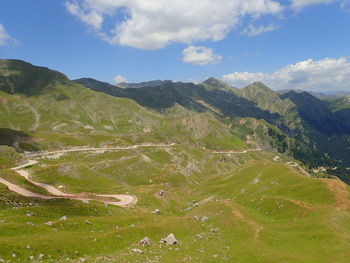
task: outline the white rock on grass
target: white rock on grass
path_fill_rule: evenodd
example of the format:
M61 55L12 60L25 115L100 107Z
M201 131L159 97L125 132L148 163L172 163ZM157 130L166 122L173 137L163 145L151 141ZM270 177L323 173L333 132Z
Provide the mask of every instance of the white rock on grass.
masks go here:
M67 220L67 216L64 216L59 219L61 221L66 221Z
M139 242L142 246L148 246L152 244L152 240L151 242L150 238L146 237Z
M132 252L136 253L140 253L138 254L143 253L143 251L139 249L134 248L133 250L132 248Z
M53 225L53 222L49 221L45 223L46 225L51 226Z
M203 223L208 221L210 219L208 217L204 216L202 216L201 220Z
M154 214L158 215L162 212L158 209L155 210L151 213Z
M179 243L177 239L175 238L174 234L170 233L172 234L170 234L165 238L160 240L161 243L169 244L174 245Z

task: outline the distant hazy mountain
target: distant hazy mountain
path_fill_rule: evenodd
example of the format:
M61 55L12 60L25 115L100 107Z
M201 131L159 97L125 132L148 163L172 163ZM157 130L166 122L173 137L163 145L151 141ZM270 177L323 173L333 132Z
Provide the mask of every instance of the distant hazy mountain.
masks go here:
M307 92L316 97L322 99L336 98L340 98L345 96L350 95L350 92L338 91L321 92L317 92L307 91L305 92ZM293 91L297 93L301 93L304 92L306 91L305 90L292 89L288 89L286 90L278 90L279 93L282 94L282 95L291 91Z
M173 82L170 80L155 80L153 81L137 83L121 83L117 84L118 87L125 88L140 88L145 87L156 86L163 85L169 82Z

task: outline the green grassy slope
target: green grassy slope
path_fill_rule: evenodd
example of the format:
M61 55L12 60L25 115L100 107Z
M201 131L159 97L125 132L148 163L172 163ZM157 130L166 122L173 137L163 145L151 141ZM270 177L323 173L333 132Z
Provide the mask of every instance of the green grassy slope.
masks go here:
M348 187L344 186L345 192L330 186L329 182L342 184L338 181L307 178L283 163L289 160L283 158L278 162L273 162L269 153L253 153L239 156L213 155L206 152L191 153L176 148L169 150L157 149L137 150L98 154L69 154L55 160L45 159L31 169L35 179L55 185L64 185L64 189L74 192L119 192L135 194L140 201L133 209L123 209L98 203L83 204L77 201L56 200L50 201L31 200L16 197L1 187L0 212L2 220L0 224L0 253L2 258L24 263L32 255L37 259L40 254L45 254L42 262L79 262L80 257L90 262L142 262L146 261L175 262L186 260L192 262L327 262L346 262L349 256L350 226ZM159 240L172 232L181 244L173 246L160 245ZM137 242L146 236L150 237L154 244L149 247L142 247ZM167 193L162 197L156 194L163 188ZM162 212L158 216L150 213L157 208ZM131 252L133 248L142 249L142 254ZM13 199L17 200L16 209L12 209ZM205 223L201 221L202 216L209 217ZM69 218L65 221L58 220L64 216ZM44 225L52 220L53 226ZM16 258L11 257L15 252Z
M269 99L253 100L254 95L259 89L241 97L236 94L237 90L228 87L211 79L200 86L177 84L169 90L160 90L158 102L151 96L142 97L138 103L126 96L120 98L97 92L70 81L62 74L18 61L0 61L0 144L14 147L0 147L0 177L34 192L47 194L44 190L26 181L10 168L20 162L23 156L14 150L49 150L82 146L94 146L98 147L140 144L147 142L177 143L172 147L139 148L109 152L76 152L50 158L37 159L39 163L27 169L34 180L52 185L71 193L130 194L139 198L135 207L127 209L92 201L88 203L63 199L45 200L21 197L0 184L0 259L12 262L227 262L272 263L276 262L318 263L347 263L350 255L350 210L349 187L340 181L307 177L303 167L291 167L295 160L276 151L285 152L297 143L284 131L263 117L274 116L277 111L283 118L280 99L274 112L269 106ZM208 150L241 150L262 146L265 151L225 154L215 154ZM174 246L162 244L158 241L172 232L180 243ZM138 242L147 236L154 242L150 247L142 247ZM175 95L166 106L167 94ZM160 215L151 214L156 208L161 210ZM149 107L140 107L140 102L148 103ZM165 194L160 197L159 190L165 190ZM138 253L132 249L140 249L144 253ZM67 220L59 220L66 215Z
M176 104L163 114L142 107L130 99L113 97L99 92L95 92L70 81L63 75L44 68L39 68L20 61L1 61L0 74L0 120L1 128L6 128L0 138L8 137L7 144L25 150L51 149L72 146L82 146L89 145L94 146L117 145L146 142L159 142L180 141L205 145L209 147L215 145L229 149L243 147L244 143L237 138L232 133L229 126L224 124L211 113L193 112ZM22 82L11 76L24 76L28 81L28 73L33 80L28 83L28 91ZM26 135L17 135L16 131L26 132ZM48 84L46 80L51 78L51 74L55 77ZM9 92L8 86L12 87L13 93ZM180 116L183 122L178 121ZM194 130L205 129L198 132ZM32 71L38 75L32 75Z

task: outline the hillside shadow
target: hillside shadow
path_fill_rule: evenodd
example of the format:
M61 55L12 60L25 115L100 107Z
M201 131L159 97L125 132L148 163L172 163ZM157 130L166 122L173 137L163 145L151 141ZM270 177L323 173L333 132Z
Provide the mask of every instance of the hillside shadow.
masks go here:
M0 128L0 145L3 145L13 147L16 151L20 152L27 151L37 151L40 149L39 148L33 137L26 133L22 131L19 131L7 128Z
M172 107L178 104L187 109L198 112L204 112L212 109L204 104L206 104L219 110L222 117L250 117L258 119L263 119L269 122L273 123L280 118L279 114L260 109L255 103L239 96L230 91L220 90L209 90L202 86L189 83L177 83L169 82L160 86L151 86L136 88L121 88L91 79L80 79L75 82L93 90L102 92L113 96L132 99L140 105L158 111L162 111Z
M281 96L282 99L289 99L295 104L300 116L303 120L317 131L323 134L330 135L342 135L350 133L350 125L340 119L338 113L337 115L332 112L327 102L321 100L317 98L306 92L297 93L297 92L292 91L282 95Z
M53 85L57 82L64 84L69 82L67 78L62 74L56 71L52 70L45 67L40 67L34 66L29 63L20 60L16 60L4 60L0 61L0 66L7 70L6 72L11 72L8 74L0 75L0 90L10 94L23 94L27 96L31 96L35 95L42 94L47 91L48 88Z

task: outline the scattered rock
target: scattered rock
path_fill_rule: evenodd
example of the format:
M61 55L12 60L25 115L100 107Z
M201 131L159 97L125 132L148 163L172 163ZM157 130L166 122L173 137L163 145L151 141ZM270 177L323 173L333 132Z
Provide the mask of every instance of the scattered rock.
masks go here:
M67 216L64 216L60 218L59 221L66 221L67 220Z
M53 225L53 222L49 221L44 224L51 226Z
M154 214L158 215L162 212L158 209L155 210L151 213Z
M146 237L139 242L142 246L148 246L152 244L151 240L147 237Z
M27 245L26 247L27 249L31 249L30 245Z
M165 190L160 190L158 194L160 195L158 196L163 196L167 193L166 192Z
M202 216L201 220L203 223L208 221L210 219L208 217L204 216Z
M170 233L172 234L170 234L165 238L160 240L161 243L169 244L174 245L174 244L178 244L178 242L174 235L175 234Z
M79 258L79 261L81 262L85 262L88 261L84 258Z
M195 237L197 239L202 239L204 237L200 234L196 234Z
M143 253L143 251L139 249L134 248L133 250L132 248L132 252L136 253L140 253L138 254Z
M93 224L91 221L87 220L85 220L85 224L86 223L90 225L94 225Z

